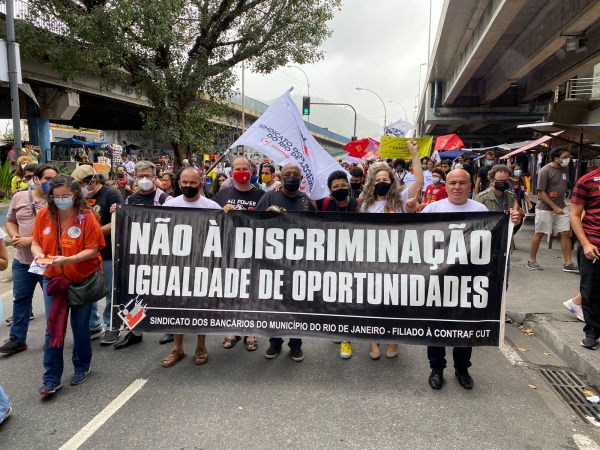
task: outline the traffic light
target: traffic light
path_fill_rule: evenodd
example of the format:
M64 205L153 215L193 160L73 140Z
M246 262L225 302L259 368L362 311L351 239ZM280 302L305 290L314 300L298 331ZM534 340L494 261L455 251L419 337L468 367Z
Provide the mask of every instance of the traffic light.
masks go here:
M302 102L303 107L302 110L302 114L305 115L310 115L310 106L311 102L310 101L310 97L303 97Z

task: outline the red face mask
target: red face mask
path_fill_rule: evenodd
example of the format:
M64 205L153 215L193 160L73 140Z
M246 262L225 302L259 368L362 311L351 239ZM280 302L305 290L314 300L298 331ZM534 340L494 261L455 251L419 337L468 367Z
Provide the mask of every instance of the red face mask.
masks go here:
M240 184L244 184L248 183L252 175L250 171L246 171L242 170L241 171L237 171L233 172L233 177L236 182Z

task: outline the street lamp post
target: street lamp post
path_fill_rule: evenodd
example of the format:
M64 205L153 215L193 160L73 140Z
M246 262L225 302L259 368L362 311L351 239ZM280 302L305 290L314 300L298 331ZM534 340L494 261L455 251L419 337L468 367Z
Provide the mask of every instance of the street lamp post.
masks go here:
M390 103L394 103L399 105L400 106L401 106L404 111L405 115L405 121L407 121L407 114L406 110L403 106L403 105L396 101L389 101Z
M419 87L418 85L419 100L420 102L422 83L421 85L421 80L422 68L423 66L427 66L427 63L422 63L420 64L419 75Z
M304 70L298 66L294 66L290 65L285 67L290 68L296 68L302 71L302 72L306 78L308 95L309 99L310 97L310 86L308 77ZM310 125L310 114L309 113L307 117L307 121Z
M380 100L381 101L384 108L384 129L387 123L387 112L385 104L381 97L375 92L369 89L364 88L356 87L356 90L363 90L368 91L376 95Z

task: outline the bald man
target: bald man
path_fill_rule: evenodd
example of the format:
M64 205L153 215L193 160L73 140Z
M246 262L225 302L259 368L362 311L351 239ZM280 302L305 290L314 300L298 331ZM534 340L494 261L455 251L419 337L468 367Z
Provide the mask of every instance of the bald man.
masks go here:
M471 181L469 173L462 169L454 169L448 173L446 180L446 191L449 198L431 203L424 208L422 213L458 213L489 212L488 208L481 203L468 199L471 188ZM466 389L473 389L473 380L468 371L471 364L472 347L453 347L453 356L455 373L460 385ZM428 380L430 386L434 389L440 389L443 385L443 371L446 367L446 347L428 346L427 353L430 364L432 370ZM516 225L520 223L520 216L518 211L510 209L511 221Z
M296 211L310 211L314 210L310 201L306 195L299 190L303 178L301 169L296 164L287 164L281 169L282 183L282 188L279 192L271 191L267 192L261 199L256 208L256 211L271 211L275 212ZM292 359L297 362L301 362L304 358L302 347L302 340L298 338L290 338L288 344ZM275 359L279 354L284 341L280 338L275 337L270 339L270 345L265 354L266 359Z

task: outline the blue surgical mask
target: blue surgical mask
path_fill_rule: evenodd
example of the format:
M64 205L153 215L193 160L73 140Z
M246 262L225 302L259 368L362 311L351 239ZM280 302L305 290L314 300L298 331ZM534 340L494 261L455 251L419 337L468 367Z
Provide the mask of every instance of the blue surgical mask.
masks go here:
M50 187L50 183L49 181L42 184L41 183L41 188L45 194L47 193Z
M522 170L516 170L515 169L514 174L516 177L520 177L522 174Z
M494 164L494 160L487 160L486 162L487 166L493 166Z
M426 164L422 164L422 169L426 169L427 167L427 165Z
M57 199L53 200L57 208L61 210L66 210L72 207L73 205L73 200L72 196L64 199Z
M250 181L251 184L255 184L257 182L258 178L258 176L256 175L252 175Z

